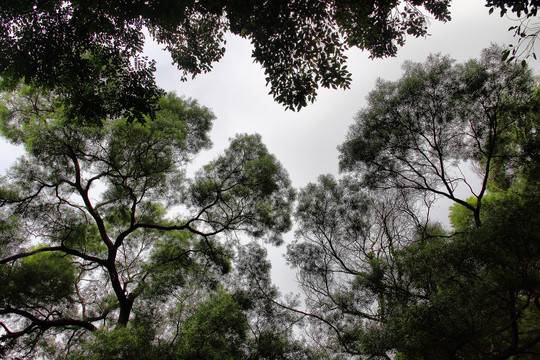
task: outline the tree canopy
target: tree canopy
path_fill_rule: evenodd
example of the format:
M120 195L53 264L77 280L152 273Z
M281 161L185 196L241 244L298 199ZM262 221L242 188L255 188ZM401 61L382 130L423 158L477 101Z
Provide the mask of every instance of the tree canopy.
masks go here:
M246 259L254 251L261 266L265 260L265 252L236 249L233 235L241 233L276 244L281 243L281 234L291 228L290 213L294 194L287 173L262 143L259 135L237 135L224 152L189 179L184 168L198 152L210 145L208 135L214 115L195 101L169 94L158 100L159 110L143 124L122 119L106 121L100 127L76 125L65 119L64 109L55 107L54 96L20 84L15 91L3 93L0 127L7 140L25 145L26 152L1 180L0 193L0 351L3 356L21 357L141 359L145 358L228 359L248 358L264 348L256 344L260 337L283 342L282 352L294 349L280 323L262 315L256 320L247 316L251 308L264 307L254 294L238 284L249 268L242 272L234 271L235 253L242 250ZM269 266L265 266L254 278L269 281ZM268 311L276 320L280 316L267 303ZM254 323L259 323L260 332L248 331ZM265 289L278 295L269 282ZM237 276L238 281L226 280L228 276Z
M384 359L481 359L536 358L540 352L540 292L539 202L538 171L538 115L539 95L534 78L528 68L500 61L500 48L493 47L484 51L480 59L458 64L446 57L432 56L424 63L405 63L403 77L394 82L380 80L368 98L368 106L359 112L341 149L341 166L346 175L340 181L331 176L323 176L300 191L296 216L299 226L295 242L288 247L288 261L298 269L298 278L307 296L307 305L315 325L329 334L325 345L333 352ZM450 228L445 228L433 216L433 202L440 197L452 200Z
M153 62L141 57L145 36L149 36L165 47L185 78L209 71L214 63L224 55L224 33L230 32L250 40L254 47L252 57L264 68L271 93L278 102L291 109L299 109L314 99L319 87L349 87L351 79L346 69L344 51L349 47L358 47L369 51L372 57L393 56L405 40L405 35L424 36L427 30L426 16L430 15L441 21L449 20L449 0L428 0L399 2L386 0L370 1L323 1L305 0L283 1L230 1L216 0L194 1L67 1L7 0L0 7L0 76L17 82L22 78L28 83L54 90L64 97L73 115L88 121L97 121L112 116L126 116L141 119L155 110L161 94L155 83Z
M155 83L155 63L141 55L145 39L149 36L164 46L181 72L183 80L211 70L213 63L221 59L225 51L225 33L229 32L250 40L253 46L252 58L264 68L271 95L288 109L300 109L315 99L319 88L349 88L351 76L347 69L345 51L353 46L367 51L375 58L394 56L408 35L418 37L427 35L429 18L444 21L450 20L451 0L406 0L349 1L337 0L240 1L234 0L175 1L168 0L152 1L133 0L123 1L5 0L0 6L0 77L16 84L20 80L55 91L62 96L74 119L89 122L98 122L107 117L125 117L141 120L155 112L162 93ZM502 15L510 12L531 20L537 13L538 1L489 1L485 2L491 13L497 8ZM529 34L526 23L512 28L520 38L536 38L536 33Z

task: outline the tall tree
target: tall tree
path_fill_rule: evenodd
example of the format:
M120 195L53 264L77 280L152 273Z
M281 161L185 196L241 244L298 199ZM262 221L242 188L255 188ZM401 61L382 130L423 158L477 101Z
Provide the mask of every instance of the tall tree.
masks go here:
M171 299L191 301L207 289L218 289L221 275L229 271L234 248L221 237L239 232L277 244L281 243L281 234L289 229L291 202L294 196L287 173L262 143L259 135L240 135L233 139L224 153L198 171L191 180L186 177L185 167L197 153L211 145L207 135L213 120L212 113L192 100L185 100L169 94L159 100L159 111L144 124L123 119L106 121L99 127L72 125L63 108L57 107L54 96L26 86L19 86L16 91L3 94L4 100L0 111L2 132L11 142L24 144L27 152L2 179L0 190L1 225L0 282L0 339L2 352L27 357L54 349L47 346L55 337L67 351L89 336L116 329L116 335L129 342L139 325L146 329L133 351L148 348L148 341L168 341L168 323L160 327L159 318L166 317ZM198 311L202 314L215 304L217 313L236 309L226 293L209 300ZM196 333L200 315L194 312L184 331ZM228 330L240 333L244 327L241 320Z
M500 48L485 50L481 59L458 64L442 56L431 57L423 64L406 63L404 77L395 82L380 81L368 98L368 107L359 113L341 150L341 167L349 173L340 181L326 175L301 191L296 216L300 224L296 240L288 249L289 261L299 269L298 278L306 292L311 318L331 334L326 345L344 353L388 359L396 356L401 359L507 359L517 355L524 358L537 356L540 342L540 330L537 319L540 315L539 276L540 252L538 234L539 204L538 169L538 95L533 77L527 67L500 62ZM431 217L432 203L438 196L453 200L450 230L442 227ZM470 191L471 197L456 195L459 184ZM477 174L465 170L474 167Z

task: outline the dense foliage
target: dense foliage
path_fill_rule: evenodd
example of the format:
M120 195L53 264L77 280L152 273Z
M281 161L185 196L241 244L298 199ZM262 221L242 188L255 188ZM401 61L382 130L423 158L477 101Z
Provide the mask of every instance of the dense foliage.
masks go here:
M154 82L155 63L142 56L145 37L149 36L164 46L182 73L182 80L209 71L213 63L221 59L225 51L225 34L229 32L250 40L253 45L252 57L264 68L271 95L288 109L300 109L316 98L318 88L350 87L351 77L345 66L345 50L353 46L370 52L371 57L377 58L395 55L407 36L426 36L429 16L442 22L450 19L451 0L377 1L310 0L266 1L211 0L197 1L124 1L4 0L0 6L0 77L16 82L23 78L27 83L52 89L64 97L74 121L97 122L110 116L142 120L156 111L161 92ZM485 2L491 13L497 8L502 15L511 12L527 21L536 17L538 1L489 1ZM513 28L520 39L531 38L532 48L537 35L533 26L524 23Z
M224 153L198 171L192 180L186 177L185 167L196 154L211 144L207 135L213 120L212 113L192 100L185 100L170 94L160 99L157 114L143 124L122 119L105 121L100 127L74 125L67 121L62 108L56 108L54 96L20 84L15 91L2 93L1 128L7 140L25 145L26 153L0 181L0 349L3 356L20 357L148 359L163 358L186 359L224 359L255 358L270 347L258 341L282 343L278 354L302 349L288 341L289 333L270 301L278 294L269 281L269 266L265 264L265 252L253 246L245 249L231 239L241 233L276 244L281 243L281 234L290 228L291 201L295 198L287 173L265 147L259 135L238 135ZM236 251L243 251L243 259L256 258L261 271L248 277L266 282L267 297L256 296L257 290L240 285L252 267L240 262L236 271L234 265ZM250 316L254 309L267 307L266 315Z
M288 108L299 109L314 100L318 87L348 87L352 79L346 69L344 50L353 46L368 50L373 57L393 56L407 35L424 36L427 30L427 14L443 22L449 19L449 0L422 0L399 2L386 0L368 1L325 1L305 0L283 1L235 1L215 0L193 1L123 1L5 0L0 6L0 76L18 82L22 77L28 83L53 89L64 97L73 118L96 122L110 116L139 118L154 112L161 94L153 77L154 64L141 57L145 34L150 36L165 47L185 78L209 71L213 63L224 55L224 33L230 32L250 40L254 46L252 57L264 68L273 97Z
M481 359L536 358L540 352L540 222L540 205L538 133L540 96L530 71L525 67L501 62L499 47L485 50L481 59L458 64L445 57L432 56L424 64L406 63L403 78L394 82L380 81L368 97L369 105L359 112L341 151L341 167L348 175L340 181L324 175L300 192L296 214L299 224L296 241L288 248L289 262L299 269L299 280L308 297L307 304L316 328L329 334L326 344L333 352L387 359ZM443 197L452 201L450 229L440 225L432 215L434 199Z

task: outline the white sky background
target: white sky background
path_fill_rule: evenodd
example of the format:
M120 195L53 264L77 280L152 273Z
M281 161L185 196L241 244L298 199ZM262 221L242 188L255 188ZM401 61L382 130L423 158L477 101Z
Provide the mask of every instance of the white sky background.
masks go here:
M146 48L147 55L157 61L157 82L160 87L198 100L200 104L211 108L216 116L211 136L214 146L212 150L201 154L195 161L194 170L212 159L228 145L228 139L239 133L259 133L269 149L281 162L288 171L294 187L298 188L315 181L320 174L331 173L338 174L338 155L337 146L343 142L356 112L366 105L365 96L373 89L376 79L396 80L402 75L401 64L406 60L423 62L430 53L448 54L459 62L478 57L481 51L492 43L504 44L515 43L511 33L506 30L515 23L505 17L501 18L496 11L490 16L483 0L452 0L452 21L445 24L432 20L429 31L431 35L426 38L408 38L405 46L400 49L397 58L369 60L368 54L355 49L349 52L348 70L354 75L351 90L320 90L316 102L298 112L286 111L269 96L261 66L252 62L250 41L228 35L227 52L222 60L216 64L211 72L184 83L179 81L180 75L171 64L170 57L155 44L149 44ZM274 282L280 286L283 292L297 291L294 285L294 272L288 269L281 255L286 249L285 245L279 248L269 248L269 254L272 262ZM4 173L6 168L22 152L0 140L0 172ZM286 242L293 240L292 231L285 236ZM540 61L530 63L538 72Z

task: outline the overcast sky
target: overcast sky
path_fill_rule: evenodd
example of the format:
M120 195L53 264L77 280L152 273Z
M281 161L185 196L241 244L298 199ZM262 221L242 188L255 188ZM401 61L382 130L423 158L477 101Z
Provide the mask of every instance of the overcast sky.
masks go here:
M180 76L170 64L170 59L163 55L158 58L158 84L168 91L172 91L198 99L200 103L211 108L217 117L211 136L215 148L199 157L198 166L210 160L214 154L227 146L229 138L238 133L259 133L271 152L275 154L288 171L294 186L298 188L316 180L320 174L331 173L337 174L338 164L337 146L342 143L356 112L366 105L366 95L373 89L376 79L396 80L402 75L401 66L405 60L423 62L431 52L446 54L460 62L479 57L481 50L493 43L507 45L515 42L508 28L516 23L507 17L501 18L497 12L489 16L484 0L454 0L451 7L452 21L445 23L431 21L430 36L418 39L410 38L395 58L370 60L368 54L355 49L350 51L348 67L354 77L350 90L321 90L315 102L299 112L285 111L281 105L274 103L265 84L264 74L259 65L254 63L250 57L251 47L248 41L235 37L229 37L226 55L214 68L212 72L185 83L177 82ZM283 292L296 291L293 282L294 272L289 271L281 255L285 250L285 246L268 249L272 261L274 282L281 286ZM154 46L148 46L148 54L155 54L159 49ZM286 235L286 242L294 238L292 233ZM536 70L540 67L538 63L531 63Z
M171 64L170 58L154 44L150 44L145 48L148 56L157 60L157 83L166 90L197 99L203 105L212 109L216 117L211 135L214 145L212 150L204 153L197 159L195 165L199 166L210 160L228 144L228 139L239 133L259 133L270 151L274 153L288 171L295 187L299 188L317 179L318 175L326 173L337 173L338 155L337 146L342 143L356 112L366 105L365 97L373 87L377 78L395 80L401 76L401 65L406 60L423 62L430 53L448 54L459 62L478 57L482 49L495 43L503 45L516 42L506 29L515 24L509 18L500 18L497 12L490 16L483 0L452 0L452 21L445 24L431 20L430 37L417 39L410 38L395 58L370 60L367 54L356 49L349 52L348 68L354 77L350 90L320 90L316 102L299 112L285 111L282 106L274 102L265 85L264 72L251 58L251 47L248 41L229 35L226 54L211 72L184 83L179 81L180 75ZM290 280L294 275L286 271L285 263L278 254L286 249L282 247L270 251L273 267L274 280L286 292L293 290ZM9 163L15 158L17 150L1 141L0 171L4 172ZM540 68L539 62L530 64L536 69ZM289 242L292 238L292 233L285 236Z

